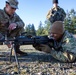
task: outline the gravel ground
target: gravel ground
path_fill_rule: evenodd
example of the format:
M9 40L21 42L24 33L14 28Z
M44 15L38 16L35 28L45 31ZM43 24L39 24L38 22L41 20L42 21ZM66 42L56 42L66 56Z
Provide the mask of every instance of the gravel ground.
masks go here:
M14 55L14 51L12 56L11 60L12 59L10 63L9 59L10 51L7 47L8 46L2 45L0 45L0 75L76 75L76 63L62 63L56 60L49 54L43 53L45 52L40 52L36 50L30 45L25 45L20 47L22 51L27 52L28 54L28 56L17 56L18 58L19 66L17 65Z

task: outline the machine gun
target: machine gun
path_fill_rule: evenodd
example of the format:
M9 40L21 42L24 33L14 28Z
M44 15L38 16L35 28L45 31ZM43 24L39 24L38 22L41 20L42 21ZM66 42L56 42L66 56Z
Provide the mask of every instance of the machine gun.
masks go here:
M48 44L50 41L50 45L49 46L54 48L57 49L58 47L57 42L52 38L47 37L49 36L29 36L31 37L27 36L19 36L13 39L6 39L9 41L13 41L13 44L18 45L16 44L24 45L28 45L41 44ZM2 42L6 41L4 37L3 39L0 40L0 42Z
M26 45L35 44L44 44L48 43L48 42L53 40L54 39L50 39L46 36L35 36L31 37L27 36L20 36L15 39L16 44L18 42L20 42L21 45L25 45L28 44Z

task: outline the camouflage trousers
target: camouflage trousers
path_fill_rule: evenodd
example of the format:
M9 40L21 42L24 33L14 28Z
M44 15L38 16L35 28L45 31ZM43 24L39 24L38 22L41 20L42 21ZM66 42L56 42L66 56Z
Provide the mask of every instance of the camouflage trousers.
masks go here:
M17 28L11 31L7 30L9 31L4 32L0 32L0 40L4 39L5 38L10 39L14 39L12 38L19 36L23 31L24 33L24 29L22 28ZM10 41L6 41L4 42L6 45L10 44ZM3 44L1 41L0 44Z

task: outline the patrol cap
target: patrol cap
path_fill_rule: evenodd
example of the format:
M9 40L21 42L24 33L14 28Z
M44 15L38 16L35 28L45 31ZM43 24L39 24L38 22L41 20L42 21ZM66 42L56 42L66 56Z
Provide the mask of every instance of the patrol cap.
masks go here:
M53 3L57 3L58 5L58 0L53 0Z
M63 34L64 32L64 25L62 21L55 21L50 28L50 32L53 33Z
M16 0L7 0L6 3L7 3L12 7L18 9L18 1Z

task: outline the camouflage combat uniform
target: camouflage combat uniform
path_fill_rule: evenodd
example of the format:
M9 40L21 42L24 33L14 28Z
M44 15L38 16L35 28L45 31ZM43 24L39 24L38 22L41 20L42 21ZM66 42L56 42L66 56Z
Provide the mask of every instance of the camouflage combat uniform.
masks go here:
M56 21L64 21L64 19L66 16L66 14L64 10L58 6L57 7L57 8L54 7L50 10L49 11L46 17L51 23L55 22Z
M65 32L63 36L61 41L59 42L62 46L61 50L55 51L57 50L51 50L51 55L55 58L61 61L66 62L71 62L75 60L76 56L76 38L75 38L70 34L66 31Z
M24 23L16 13L15 13L11 16L9 16L6 12L4 7L4 10L0 9L0 33L5 34L3 35L7 34L9 38L10 37L13 37L19 35L23 30L24 32L24 27L23 29L24 25ZM17 26L14 30L10 31L8 30L8 26L12 23L16 23L17 25ZM3 26L4 25L6 26Z

